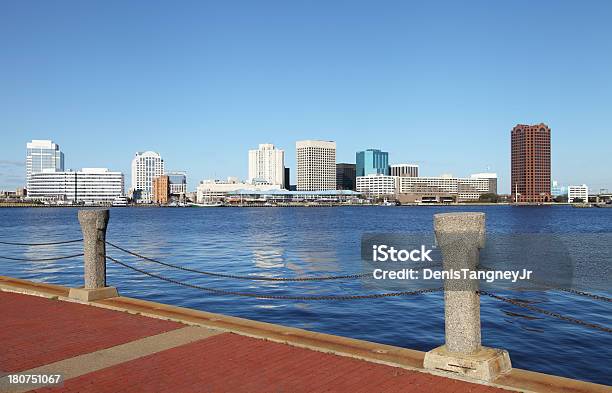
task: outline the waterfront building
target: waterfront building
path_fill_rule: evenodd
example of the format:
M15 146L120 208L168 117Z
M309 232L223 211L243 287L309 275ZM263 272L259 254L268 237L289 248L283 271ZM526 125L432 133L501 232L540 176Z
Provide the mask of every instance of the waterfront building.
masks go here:
M487 179L489 183L488 185L488 189L487 193L497 194L498 184L498 177L497 173L487 172L483 173L470 174L470 179L475 179L478 181L476 187L478 189L482 188L480 181L483 179Z
M361 194L352 190L337 190L315 191L292 191L280 189L258 190L243 190L231 191L226 194L226 198L229 203L237 203L241 201L246 203L251 202L265 203L269 202L280 203L302 203L306 202L313 203L329 203L352 202L359 202L361 199Z
M158 153L151 151L147 151L143 152L137 152L131 163L131 191L133 199L140 203L151 203L153 196L153 178L160 176L164 174L164 161Z
M153 195L152 197L153 203L162 204L166 204L173 200L184 201L187 191L186 173L182 172L170 172L160 176L158 176L153 179Z
M551 147L550 143L551 131L547 125L541 123L536 125L524 125L520 124L514 127L511 132L511 189L513 201L535 203L552 201L551 188Z
M486 173L484 174L474 174L467 178L459 178L448 175L437 177L397 177L397 192L401 201L405 202L437 202L454 200L457 201L464 201L477 200L484 194L497 193L497 174L493 173Z
M558 197L563 195L567 195L568 191L567 186L563 186L558 183L558 181L554 180L553 179L551 186L551 195L554 197Z
M167 172L169 189L169 195L175 197L184 198L187 191L187 177L185 172L180 172L174 171L176 172Z
M290 168L286 167L284 169L284 173L283 188L286 190L290 190L291 187L290 182Z
M29 188L30 179L32 174L51 170L60 172L64 170L64 154L60 149L59 145L50 140L33 140L26 144L26 188Z
M153 192L153 203L160 204L167 204L169 199L169 175L162 175L153 178L152 186Z
M41 172L31 174L30 188L28 192L28 199L55 201L71 203L100 204L111 204L115 198L124 194L124 177L123 173L110 171L106 168L84 168L79 171L56 171L52 168Z
M276 190L281 190L281 184L254 184L251 182L245 182L239 181L235 178L231 177L226 180L228 181L214 180L205 180L201 181L197 188L197 202L201 203L219 200L227 197L229 193L240 191L253 191Z
M270 184L284 185L285 170L284 165L284 151L276 148L273 144L259 144L259 148L255 150L249 150L249 154L248 181L252 183L254 179L264 180Z
M584 185L576 185L568 187L568 202L571 203L588 203L589 191L587 185L583 184Z
M391 196L395 194L397 190L397 185L399 177L380 174L372 174L374 175L362 176L356 176L356 191L368 197L374 197Z
M337 163L336 166L336 189L341 190L356 190L356 164L348 163Z
M378 174L389 175L388 153L377 149L368 149L356 153L356 176L365 176Z
M389 175L393 176L404 177L419 177L419 166L414 164L395 164L389 166Z
M331 141L303 140L296 142L297 158L297 191L311 191L336 190L336 143Z

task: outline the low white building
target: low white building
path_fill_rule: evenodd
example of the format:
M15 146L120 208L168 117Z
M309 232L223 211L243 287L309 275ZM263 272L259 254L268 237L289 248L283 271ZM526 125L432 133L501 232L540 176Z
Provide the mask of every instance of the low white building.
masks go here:
M70 203L101 204L111 204L116 197L124 195L124 177L123 173L110 171L106 168L84 168L79 171L62 171L46 170L42 172L32 174L30 178L30 187L28 190L28 199L43 200L62 201Z
M277 190L281 189L281 184L255 184L239 181L235 178L230 177L226 181L216 180L205 180L201 181L197 188L197 202L200 203L207 202L213 200L218 200L226 197L230 194L242 190L258 191Z
M363 194L367 197L372 196L376 197L394 195L397 189L398 177L379 174L374 175L360 176L356 177L356 192Z
M571 203L577 202L588 203L588 189L587 185L583 184L583 185L568 186L568 202Z

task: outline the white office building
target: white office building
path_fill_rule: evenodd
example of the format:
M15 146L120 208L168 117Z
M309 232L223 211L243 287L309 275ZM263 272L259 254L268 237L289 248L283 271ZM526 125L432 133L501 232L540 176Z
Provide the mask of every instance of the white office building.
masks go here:
M284 178L284 151L276 148L273 144L259 144L258 149L249 150L249 154L248 181L251 182L259 180L262 180L270 184L277 184L282 185Z
M27 143L26 168L26 188L29 188L30 179L32 174L50 170L57 171L64 171L64 155L61 151L59 145L50 140L33 140Z
M30 180L30 187L28 190L28 199L54 201L72 203L99 204L111 204L116 197L121 197L124 193L124 177L123 173L110 171L106 168L84 168L80 171L56 171L53 169L47 169L43 172L33 173Z
M134 199L141 203L148 203L152 202L152 188L153 178L160 176L164 174L164 161L158 153L151 151L147 151L143 152L137 152L131 164L131 186L130 191Z
M478 200L482 194L497 193L497 174L493 173L483 173L473 175L468 178L458 178L449 175L434 177L391 176L381 175L357 176L357 191L368 196L390 196L396 194L405 194L438 196L443 195L453 196L459 201Z
M332 141L305 140L296 142L297 158L297 191L311 191L336 190L336 143Z
M356 192L363 194L367 197L377 197L393 195L397 192L397 185L399 180L399 176L391 176L379 174L372 174L374 175L360 176L356 177Z
M393 176L404 177L419 177L419 166L414 164L395 164L389 166L390 172L389 170L389 175Z
M579 202L584 203L588 203L588 198L589 194L587 185L583 184L583 185L568 186L568 202L571 203Z
M255 184L248 182L239 181L233 177L229 177L226 181L218 180L205 180L201 181L197 188L197 202L202 203L219 200L227 197L230 193L234 193L238 191L251 191L255 192L259 191L280 190L281 188L281 184Z

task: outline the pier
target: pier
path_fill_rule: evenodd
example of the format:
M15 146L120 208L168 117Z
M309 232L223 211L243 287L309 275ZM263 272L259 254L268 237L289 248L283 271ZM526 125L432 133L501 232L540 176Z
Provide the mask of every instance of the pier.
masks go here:
M184 308L121 296L121 289L108 286L106 278L106 263L111 262L131 267L106 254L106 245L136 254L108 242L105 237L109 216L107 210L85 210L78 212L84 238L65 242L82 242L84 261L83 287L67 287L0 276L0 341L4 345L0 354L0 391L5 392L103 392L155 391L160 392L323 392L506 392L510 391L575 393L582 392L610 392L610 387L513 368L510 354L502 348L488 348L481 345L480 318L480 295L491 295L480 291L476 280L445 282L445 342L427 353L419 351ZM478 263L478 251L485 242L484 213L449 213L434 216L434 230L442 251L445 269L474 268ZM29 375L33 374L61 374L64 380L58 385L38 386L9 383L10 375ZM329 297L309 297L312 301L364 299L383 296L412 296L415 292ZM245 293L227 293L223 295L268 298L265 294ZM163 277L132 268L135 272L159 279ZM190 285L193 290L216 291L213 289ZM593 328L609 331L607 327L591 324Z

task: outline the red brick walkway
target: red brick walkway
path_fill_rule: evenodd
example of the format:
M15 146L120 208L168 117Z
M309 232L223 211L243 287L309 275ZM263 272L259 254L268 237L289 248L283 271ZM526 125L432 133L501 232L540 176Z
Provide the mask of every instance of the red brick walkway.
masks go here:
M42 388L38 392L297 392L502 392L503 390L345 357L314 351L228 333L224 333L141 357L69 379L62 386ZM30 296L0 292L0 371L22 371L36 366L118 345L145 337L184 327L180 324L82 305Z
M497 390L489 387L362 361L227 333L178 347L69 380L62 388L49 388L37 390L37 392L159 392L362 392L489 392Z
M184 327L178 323L142 317L125 313L56 300L5 292L0 292L0 342L2 346L0 353L0 371L9 372L20 371L102 349L111 347L145 337Z

